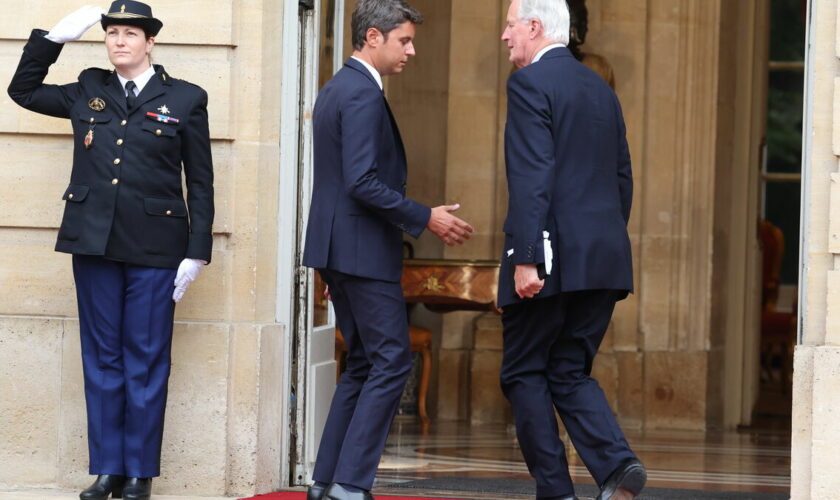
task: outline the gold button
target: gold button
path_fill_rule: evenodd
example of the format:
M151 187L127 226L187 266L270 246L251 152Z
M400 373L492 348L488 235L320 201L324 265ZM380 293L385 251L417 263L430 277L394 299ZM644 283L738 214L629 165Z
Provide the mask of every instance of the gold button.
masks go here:
M94 123L95 122L95 118L93 117L92 116L89 120L90 123Z
M125 126L127 124L127 120L122 120L120 124L121 126Z
M122 161L118 158L117 158L112 162L116 165L119 165L121 162Z
M119 147L120 146L124 143L123 139L121 139L121 138L116 141L116 143Z
M166 213L167 217L168 216L172 215L172 211L171 210L167 210Z
M119 180L116 178L115 178L110 182L114 185L118 184Z
M162 134L162 130L161 129L157 129L155 132L156 135L159 136Z
M69 195L68 193L68 199L72 199L74 198L74 194L70 193Z

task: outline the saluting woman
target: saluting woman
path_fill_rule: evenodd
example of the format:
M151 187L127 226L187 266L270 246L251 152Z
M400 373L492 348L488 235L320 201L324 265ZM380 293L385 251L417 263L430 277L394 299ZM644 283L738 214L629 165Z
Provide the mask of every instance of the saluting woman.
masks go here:
M27 110L71 120L75 153L69 185L64 193L65 208L55 250L72 254L79 312L88 426L90 473L98 476L93 485L79 495L82 500L103 500L107 497L146 500L151 497L151 478L160 475L160 452L169 373L174 304L211 258L211 227L214 215L212 165L205 90L169 75L162 66L152 65L149 57L162 24L145 3L128 0L113 2L107 14L99 7L87 6L65 17L49 32L33 30L8 90L12 99ZM76 40L97 22L105 29L105 46L114 71L94 68L82 71L75 83L48 86L42 82L67 41ZM182 172L187 184L186 204L182 190Z

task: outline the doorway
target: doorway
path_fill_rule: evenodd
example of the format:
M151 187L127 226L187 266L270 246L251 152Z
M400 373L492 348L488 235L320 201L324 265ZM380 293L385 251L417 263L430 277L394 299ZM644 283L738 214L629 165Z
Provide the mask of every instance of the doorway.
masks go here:
M587 0L588 27L584 50L609 62L627 122L637 189L630 229L637 275L637 294L620 304L596 366L596 374L634 445L656 465L651 476L655 486L675 488L783 492L788 488L789 432L766 434L752 426L762 388L762 246L758 223L766 204L762 179L774 171L763 169L768 104L767 89L771 26L777 0L631 2L627 0ZM426 15L417 37L418 55L399 77L385 80L386 92L401 129L409 160L409 196L428 205L461 202L463 217L479 229L467 246L449 250L427 236L412 242L418 258L495 260L501 244L499 229L506 210L502 134L505 117L505 82L512 69L498 37L509 2L478 0L416 0L411 3ZM412 415L396 420L376 487L399 487L452 475L475 479L527 480L517 447L505 401L499 398L496 367L500 354L500 330L497 316L471 312L437 313L418 306L409 321L433 332L433 368L428 407L434 422L427 434ZM573 456L575 479L587 483L589 474ZM345 31L355 2L348 0L344 20Z
M762 296L761 389L755 412L756 425L785 429L790 428L793 361L793 349L796 342L798 299L802 142L806 7L804 2L787 0L771 0L770 62L768 69L768 88L767 153L762 172L762 233L764 250Z

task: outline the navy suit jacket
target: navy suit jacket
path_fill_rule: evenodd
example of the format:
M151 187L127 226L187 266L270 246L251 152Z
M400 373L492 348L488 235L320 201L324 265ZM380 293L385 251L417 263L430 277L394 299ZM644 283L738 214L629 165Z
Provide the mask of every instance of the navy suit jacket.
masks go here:
M430 219L431 209L405 196L407 172L405 152L398 128L382 91L368 70L357 60L349 58L343 68L320 90L313 113L314 153L314 180L303 262L308 267L334 270L355 276L393 282L400 282L402 270L402 232L417 238L422 232Z
M522 301L516 295L513 280L515 264L543 264L543 231L548 231L554 256L553 269L538 297L547 297L562 292L596 289L633 290L631 248L626 227L629 219L632 197L631 163L619 101L610 87L595 73L577 61L566 47L549 50L539 61L513 73L507 83L508 111L505 138L505 152L509 197L508 215L504 224L505 242L499 286L499 305L503 306Z

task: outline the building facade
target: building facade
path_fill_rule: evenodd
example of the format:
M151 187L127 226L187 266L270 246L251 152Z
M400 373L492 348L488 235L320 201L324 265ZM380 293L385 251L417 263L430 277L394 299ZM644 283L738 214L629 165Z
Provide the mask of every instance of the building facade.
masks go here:
M758 391L760 251L757 233L759 178L766 118L769 0L589 0L590 24L586 49L611 61L627 124L636 186L630 229L635 261L637 293L621 303L595 369L623 425L646 429L705 430L749 423ZM293 473L306 434L296 433L303 387L294 377L307 357L294 356L304 343L308 279L296 266L306 189L307 90L317 87L319 45L326 30L317 28L327 11L346 17L354 1L316 0L314 12L294 0L149 2L164 23L153 56L173 76L194 82L208 91L217 191L213 262L178 305L161 477L155 491L168 494L231 495L263 492L300 481ZM21 110L3 93L0 98L0 373L6 382L0 390L0 488L78 488L88 483L84 407L76 309L69 256L52 252L70 167L72 144L68 123ZM402 130L409 158L409 195L429 205L457 202L478 233L465 247L445 248L428 235L413 243L418 257L495 260L500 252L506 193L501 139L505 114L505 81L512 69L500 37L509 0L414 0L427 19L417 34L418 55L402 76L387 81L387 93ZM838 330L840 221L833 213L840 196L838 120L835 90L840 72L839 0L811 0L805 138L800 335L794 375L792 498L829 498L836 489L835 415L840 402ZM418 310L412 320L434 330L435 370L431 408L435 419L500 423L510 419L496 381L501 354L498 317L464 312L440 315ZM9 82L31 28L48 28L83 2L28 1L24 9L9 0L0 0L3 11L17 14L0 18L0 82ZM50 83L72 82L82 68L109 64L96 26L81 41L69 43L48 77ZM336 29L333 50L347 52L349 30Z

